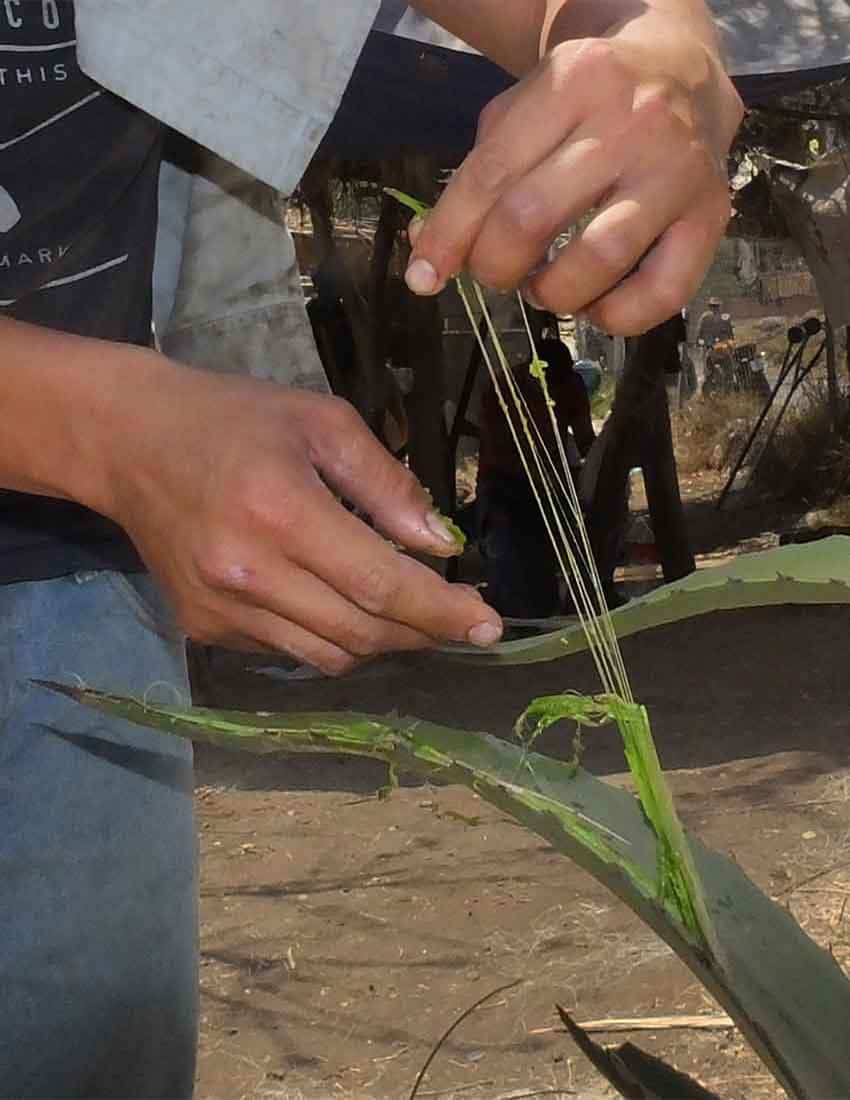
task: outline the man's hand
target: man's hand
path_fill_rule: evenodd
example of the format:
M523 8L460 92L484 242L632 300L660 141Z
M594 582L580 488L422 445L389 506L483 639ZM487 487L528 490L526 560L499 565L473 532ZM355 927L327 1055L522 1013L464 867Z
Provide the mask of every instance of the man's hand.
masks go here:
M725 158L743 113L740 101L718 59L713 35L700 0L549 0L547 18L538 28L545 51L541 61L516 86L490 104L482 114L477 143L425 223L413 226L414 247L407 283L418 293L437 293L452 275L465 268L485 285L508 290L521 284L531 302L559 313L585 312L593 322L613 333L634 335L668 319L697 291L730 214ZM493 27L505 35L503 0L473 0L474 13L444 0L422 0L415 5L476 44L475 37L504 63L510 60L510 46L493 50L493 32L475 31L472 15L482 24L492 10ZM587 222L582 233L547 263L548 247L561 232L582 220ZM515 31L517 68L522 68L525 48L520 30ZM525 1L516 12L539 13L544 5Z
M252 380L224 377L176 366L149 353L131 353L146 358L124 397L112 399L114 437L106 452L108 488L100 508L125 527L149 567L168 591L183 626L193 638L244 649L285 651L331 674L343 673L358 661L386 651L418 649L447 639L491 645L501 635L500 619L471 588L447 585L433 570L402 554L339 503L332 489L364 510L390 539L413 550L448 557L457 546L431 509L428 496L412 475L386 453L351 407L340 400Z

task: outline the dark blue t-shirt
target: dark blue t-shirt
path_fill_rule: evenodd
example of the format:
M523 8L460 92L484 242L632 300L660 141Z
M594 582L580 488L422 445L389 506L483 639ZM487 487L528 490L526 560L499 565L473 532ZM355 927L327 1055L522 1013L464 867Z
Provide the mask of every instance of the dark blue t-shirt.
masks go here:
M150 343L151 287L162 133L158 122L90 81L77 66L73 0L0 0L0 315L82 335L143 345ZM49 578L88 568L138 568L138 559L130 543L114 524L72 503L7 491L0 493L0 583Z

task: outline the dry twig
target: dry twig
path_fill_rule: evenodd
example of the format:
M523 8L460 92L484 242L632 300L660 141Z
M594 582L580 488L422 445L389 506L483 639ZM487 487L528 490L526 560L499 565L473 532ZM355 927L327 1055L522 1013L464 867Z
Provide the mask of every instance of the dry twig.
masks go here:
M521 983L523 979L518 979L495 989L478 1000L461 1014L450 1026L439 1039L430 1053L416 1079L408 1100L415 1100L422 1082L430 1066L441 1048L458 1026L483 1004L499 994L515 987Z
M583 1022L577 1025L586 1033L606 1033L610 1034L637 1031L666 1031L679 1029L700 1030L720 1030L735 1027L734 1021L725 1013L711 1016L702 1015L625 1018L616 1017ZM528 1035L538 1035L565 1032L563 1027L553 1026L531 1030Z

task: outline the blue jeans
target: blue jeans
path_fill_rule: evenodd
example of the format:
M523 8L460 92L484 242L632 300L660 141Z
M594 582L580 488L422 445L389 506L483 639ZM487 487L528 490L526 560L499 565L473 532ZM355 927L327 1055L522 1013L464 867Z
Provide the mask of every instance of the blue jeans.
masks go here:
M189 698L183 644L150 580L106 572L0 587L0 1099L5 1100L181 1100L192 1095L197 1025L197 861L192 809L191 745L86 709L31 682L35 678L72 682L76 677L100 689L159 699Z

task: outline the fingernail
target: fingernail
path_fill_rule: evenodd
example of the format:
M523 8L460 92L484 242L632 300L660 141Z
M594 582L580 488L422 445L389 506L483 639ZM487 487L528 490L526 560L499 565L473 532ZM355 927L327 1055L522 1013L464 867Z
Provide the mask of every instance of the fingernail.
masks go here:
M441 516L430 510L426 515L425 519L428 530L440 541L453 547L457 547L457 539L446 524Z
M407 268L405 279L410 290L417 294L425 295L434 293L438 287L438 278L436 270L428 261L421 259L415 259Z
M546 308L539 300L527 284L521 290L522 296L526 303L536 310L543 310Z
M408 238L411 246L415 247L424 226L424 218L420 216L416 216L408 225Z
M499 641L502 636L502 628L491 622L485 622L479 624L471 629L468 634L468 639L470 643L477 646L486 647L492 646Z

